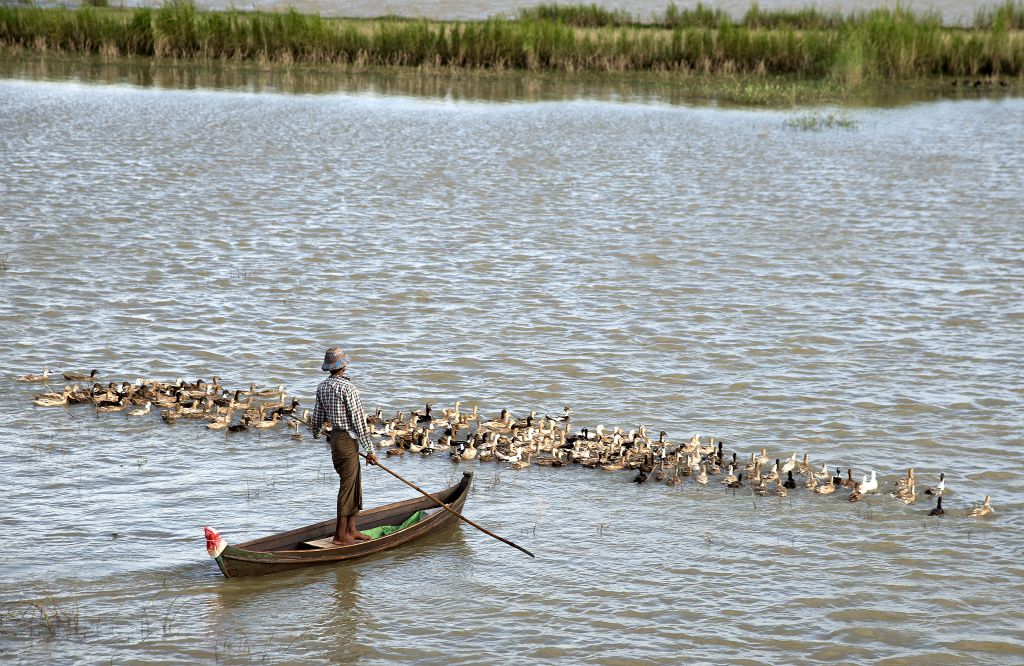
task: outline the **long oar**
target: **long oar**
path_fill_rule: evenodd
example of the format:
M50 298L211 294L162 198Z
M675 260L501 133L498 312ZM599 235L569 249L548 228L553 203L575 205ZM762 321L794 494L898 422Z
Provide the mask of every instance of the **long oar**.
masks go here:
M406 479L396 472L383 465L379 461L375 464L380 468L430 499L436 504L461 520L490 536L506 544L511 546L535 559L535 557L533 553L509 540L490 531L452 509L447 505ZM368 458L368 454L361 454L364 458Z
M444 503L406 479L398 473L383 465L378 461L376 466L403 482L423 495L445 510L471 526L492 537L506 544L511 546L535 559L535 557L533 553L509 540L490 531L480 525L457 512ZM304 423L302 419L289 414L291 418ZM368 458L368 454L359 454L364 458Z

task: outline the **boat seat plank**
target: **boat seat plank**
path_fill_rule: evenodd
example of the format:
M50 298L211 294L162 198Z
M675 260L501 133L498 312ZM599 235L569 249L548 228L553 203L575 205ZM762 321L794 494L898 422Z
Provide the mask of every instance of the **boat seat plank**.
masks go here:
M319 539L304 541L300 543L302 547L319 549L332 548L339 548L344 546L333 543L333 534L326 537Z

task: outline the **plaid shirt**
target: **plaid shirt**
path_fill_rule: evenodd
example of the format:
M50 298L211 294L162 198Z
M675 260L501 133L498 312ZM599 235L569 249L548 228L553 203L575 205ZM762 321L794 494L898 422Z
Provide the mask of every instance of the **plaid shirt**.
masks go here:
M352 434L366 452L373 453L373 446L359 392L350 379L344 376L330 376L318 386L315 405L312 413L310 426L315 438L318 437L325 421L330 421L333 428L340 428Z

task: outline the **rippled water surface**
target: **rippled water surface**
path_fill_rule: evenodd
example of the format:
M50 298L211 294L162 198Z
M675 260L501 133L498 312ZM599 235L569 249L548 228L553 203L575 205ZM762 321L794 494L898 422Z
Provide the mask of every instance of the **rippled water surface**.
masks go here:
M1024 295L1024 100L974 100L850 112L855 127L808 133L786 127L793 113L578 100L526 103L457 102L378 94L284 95L0 80L0 474L3 478L0 655L13 660L337 661L516 662L854 662L1015 663L1024 660L1021 554ZM193 424L30 406L36 387L11 380L23 372L99 368L103 379L219 375L227 385L286 383L309 407L324 346L343 344L367 405L404 410L423 402L479 404L483 412L574 409L576 425L647 425L679 440L697 432L721 437L730 451L809 452L812 462L878 471L884 488L912 465L928 484L943 470L951 487L945 519L927 519L928 501L907 508L880 494L857 504L796 490L784 501L721 488L632 484L632 473L534 467L519 473L490 464L453 465L444 457L387 461L416 484L439 489L468 468L478 471L467 514L537 553L534 561L466 526L355 564L250 580L225 580L205 553L201 526L216 525L232 543L331 516L336 485L323 444L277 432L218 434ZM410 496L402 485L379 471L367 471L364 486L369 505ZM997 511L989 520L961 517L988 493ZM27 601L49 610L52 633Z

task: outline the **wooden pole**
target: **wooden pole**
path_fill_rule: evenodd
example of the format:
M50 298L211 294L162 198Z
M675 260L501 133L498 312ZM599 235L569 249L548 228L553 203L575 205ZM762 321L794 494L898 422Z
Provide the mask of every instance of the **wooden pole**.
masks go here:
M535 555L531 552L509 540L490 531L480 525L457 512L444 503L406 479L396 472L383 465L378 461L375 465L393 476L431 500L437 505L466 523L486 534L528 555L535 559ZM289 417L303 423L304 421L288 413ZM360 453L365 460L369 455Z
M426 497L430 499L436 504L461 520L490 536L506 544L511 546L535 559L535 555L531 552L509 540L490 531L473 521L467 518L454 510L447 505L403 477L396 472L384 466L378 461L375 465L419 492ZM367 454L361 454L365 459Z

